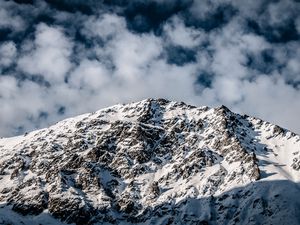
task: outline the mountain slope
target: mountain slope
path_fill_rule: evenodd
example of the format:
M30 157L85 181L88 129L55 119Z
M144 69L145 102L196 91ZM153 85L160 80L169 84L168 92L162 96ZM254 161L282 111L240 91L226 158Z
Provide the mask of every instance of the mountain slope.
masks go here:
M88 224L131 224L135 223L146 224L300 224L300 187L300 136L259 119L233 113L224 106L217 108L197 107L161 99L148 99L140 102L124 105L118 105L95 112L62 121L48 128L32 132L24 136L0 139L0 223L57 224L61 221L65 223Z

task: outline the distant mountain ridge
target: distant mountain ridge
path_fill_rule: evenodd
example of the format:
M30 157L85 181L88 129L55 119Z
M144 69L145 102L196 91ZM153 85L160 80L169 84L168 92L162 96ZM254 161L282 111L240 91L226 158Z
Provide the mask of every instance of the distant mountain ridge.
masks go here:
M300 224L300 139L299 135L259 119L234 113L224 106L216 108L197 107L164 99L147 99L136 103L117 105L94 112L67 119L47 128L31 132L22 136L0 139L0 224L63 224L67 223L82 224L249 224Z

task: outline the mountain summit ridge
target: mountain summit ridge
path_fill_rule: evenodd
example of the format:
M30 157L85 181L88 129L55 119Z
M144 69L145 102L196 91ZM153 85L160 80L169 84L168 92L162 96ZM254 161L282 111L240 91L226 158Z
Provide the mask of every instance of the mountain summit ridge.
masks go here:
M23 136L0 139L0 223L9 224L57 224L61 223L92 224L300 224L300 199L295 197L300 194L300 136L280 127L253 117L233 113L225 106L215 108L190 106L182 102L174 102L163 99L147 99L142 101L128 104L117 105L94 112L67 119L47 128L31 132Z

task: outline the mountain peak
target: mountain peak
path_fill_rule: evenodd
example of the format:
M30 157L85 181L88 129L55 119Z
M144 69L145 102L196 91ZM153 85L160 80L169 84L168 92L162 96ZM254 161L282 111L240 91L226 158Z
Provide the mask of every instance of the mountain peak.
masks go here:
M300 136L271 124L255 118L234 113L224 106L214 108L190 106L182 102L174 102L163 99L146 99L139 102L109 107L95 112L64 120L50 127L12 138L4 138L0 140L0 222L16 224L49 221L48 223L105 224L255 224L281 224L281 219L289 224L298 224L300 220L297 209L300 200L291 196L299 193L300 169ZM284 188L288 188L290 192L281 193ZM286 199L292 199L287 204Z

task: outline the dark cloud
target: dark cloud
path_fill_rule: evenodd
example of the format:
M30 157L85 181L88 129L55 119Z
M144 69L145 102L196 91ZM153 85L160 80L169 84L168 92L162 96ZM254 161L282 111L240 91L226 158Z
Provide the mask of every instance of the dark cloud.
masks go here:
M12 0L15 2L21 4L33 4L34 2L34 0Z
M167 56L167 60L168 64L175 64L179 66L182 66L186 64L187 63L191 63L196 62L196 51L193 50L188 48L185 48L181 46L168 46L166 49Z
M212 86L214 78L214 74L211 73L206 71L200 71L196 78L195 86L200 85L208 88L212 88Z
M57 114L62 115L64 115L66 111L66 107L64 106L59 106L57 112Z
M0 41L2 42L10 39L11 34L13 33L12 29L8 28L7 28L3 27L5 28L0 29Z
M298 33L297 28L296 30L295 22L291 20L283 24L275 26L272 26L268 24L263 24L261 25L257 23L257 22L253 20L249 20L248 23L249 28L255 33L263 36L271 43L286 43L286 42L299 40L300 36Z
M94 1L74 1L54 0L45 0L49 5L56 9L60 11L64 11L72 13L78 12L78 11L84 14L86 14L91 15L93 12L93 5Z
M125 7L124 13L127 23L129 29L139 32L145 32L154 31L157 33L159 33L161 27L164 22L174 15L181 12L186 10L189 5L190 5L191 1L182 1L176 0L174 1L132 1L132 3Z
M201 7L205 8L207 6L204 6L205 2L204 0L203 6L201 3L198 4L196 9L191 9L193 10L192 14L189 12L185 12L183 13L185 20L185 25L204 29L206 31L210 31L213 29L219 28L223 26L229 22L237 13L237 10L230 4L222 4L222 3L218 5L212 9L209 9L209 11L204 13L204 15L198 16L198 12L197 11L201 12Z
M246 65L248 67L261 73L266 74L270 74L276 70L281 68L283 65L280 64L276 59L274 55L274 50L272 49L265 49L255 54L251 53L247 55L248 59Z
M116 103L133 101L148 97L164 97L193 104L214 106L224 104L239 112L258 116L299 132L298 116L300 112L299 98L300 70L300 45L299 41L300 29L300 1L286 0L239 1L235 0L205 0L201 1L191 0L109 0L77 0L71 1L65 0L25 1L0 1L0 135L10 136L48 125L58 120L81 113L91 111Z

